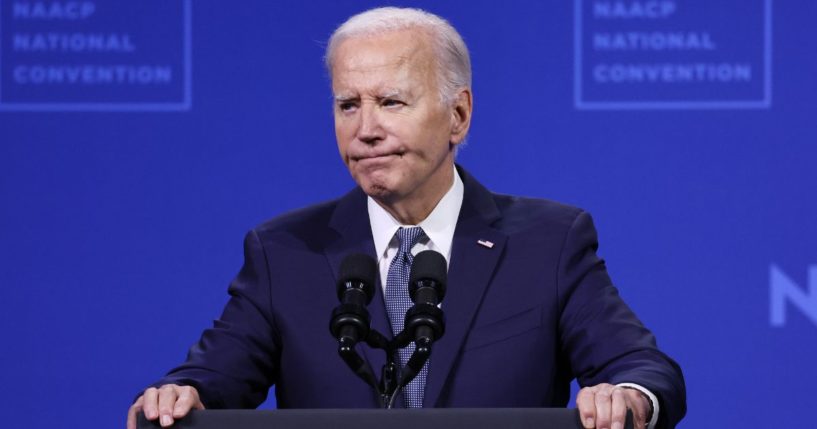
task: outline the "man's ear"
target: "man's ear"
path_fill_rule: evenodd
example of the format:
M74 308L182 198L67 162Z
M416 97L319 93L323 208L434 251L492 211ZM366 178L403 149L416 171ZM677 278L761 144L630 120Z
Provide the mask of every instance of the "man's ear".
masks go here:
M473 100L472 93L470 88L461 88L457 94L452 107L451 114L452 123L450 140L451 144L456 145L462 142L465 138L470 127L470 123L473 109Z

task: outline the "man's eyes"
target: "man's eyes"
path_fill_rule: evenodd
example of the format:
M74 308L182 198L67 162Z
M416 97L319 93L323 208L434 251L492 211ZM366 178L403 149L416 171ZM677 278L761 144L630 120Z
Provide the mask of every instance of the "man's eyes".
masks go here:
M355 101L344 101L338 103L338 109L343 112L351 112L356 110L359 106L359 102ZM384 99L380 102L380 106L388 108L397 107L405 105L405 103L398 99L393 99Z
M395 99L384 99L381 104L385 107L390 107L403 105L404 104L402 101Z

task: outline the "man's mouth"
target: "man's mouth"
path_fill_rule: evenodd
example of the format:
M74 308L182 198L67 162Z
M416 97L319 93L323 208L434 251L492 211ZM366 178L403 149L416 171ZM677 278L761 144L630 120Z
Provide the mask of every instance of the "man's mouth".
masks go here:
M384 160L388 158L397 157L402 157L402 153L385 153L383 154L376 154L360 156L352 156L352 160L357 162L362 161L371 161Z

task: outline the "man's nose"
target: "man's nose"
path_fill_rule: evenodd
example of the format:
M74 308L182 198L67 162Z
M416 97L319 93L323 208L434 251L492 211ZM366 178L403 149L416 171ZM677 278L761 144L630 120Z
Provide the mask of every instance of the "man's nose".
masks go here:
M373 144L385 138L385 134L380 119L380 113L377 105L373 103L364 103L360 109L360 123L358 129L357 138L361 141L365 143Z

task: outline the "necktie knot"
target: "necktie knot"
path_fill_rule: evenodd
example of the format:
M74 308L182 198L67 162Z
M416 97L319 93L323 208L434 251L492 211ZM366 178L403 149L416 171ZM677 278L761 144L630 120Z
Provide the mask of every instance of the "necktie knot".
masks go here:
M425 234L421 227L408 227L410 228L400 227L396 233L398 240L398 254L402 254L411 261L413 258L411 252L411 250Z

